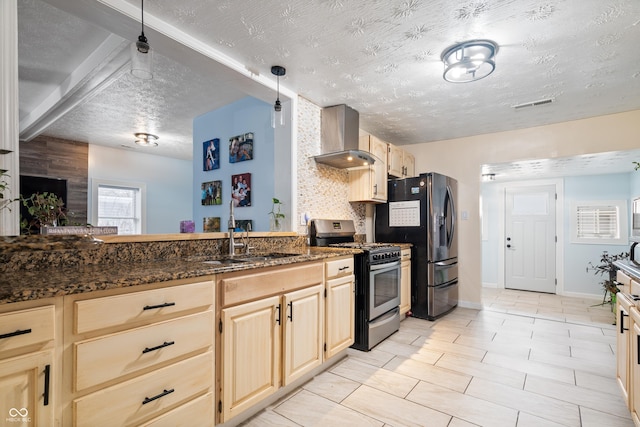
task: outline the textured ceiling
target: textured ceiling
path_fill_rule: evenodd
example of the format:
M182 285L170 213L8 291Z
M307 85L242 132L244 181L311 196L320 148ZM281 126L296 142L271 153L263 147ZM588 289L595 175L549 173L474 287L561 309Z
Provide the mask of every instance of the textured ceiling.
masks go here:
M265 1L147 0L144 7L150 45L156 49L156 79L142 84L123 72L109 74L109 84L100 85L40 131L100 144L131 145L133 131L147 131L160 134L158 154L183 157L191 155L191 118L246 95L246 84L230 84L202 67L194 70L183 49L162 41L162 35L178 29L193 42L237 62L257 75L270 77L270 66L276 64L287 67L281 86L322 106L346 103L360 112L361 128L395 144L411 144L548 124L640 108L640 0L473 0L461 1L439 0L314 0ZM21 110L30 111L39 103L38 90L59 83L83 54L87 54L107 34L115 33L123 43L136 37L140 28L133 18L139 14L139 1L131 0L85 0L19 0ZM475 38L491 39L499 45L495 72L484 80L462 84L446 83L442 78L441 52L452 43ZM26 79L25 69L51 71L51 79ZM515 110L513 105L552 98L554 103ZM104 55L105 61L124 56L119 45ZM111 13L106 21L105 5L123 12L121 18ZM53 10L53 5L66 11Z

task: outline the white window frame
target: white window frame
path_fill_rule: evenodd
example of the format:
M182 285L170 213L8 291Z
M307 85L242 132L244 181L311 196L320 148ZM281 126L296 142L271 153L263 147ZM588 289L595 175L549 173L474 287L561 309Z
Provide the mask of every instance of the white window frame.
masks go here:
M571 238L571 243L582 244L601 244L624 245L628 245L628 232L629 228L628 223L627 200L592 200L590 201L572 201L571 206L570 222ZM617 213L618 237L614 238L582 237L578 235L577 213L579 208L593 208L594 210L600 207L608 207L611 206L616 207Z
M128 188L138 190L140 195L140 226L141 234L146 234L146 188L146 184L141 182L119 181L100 179L92 179L91 204L91 212L90 216L92 225L98 225L98 190L100 186L106 186Z

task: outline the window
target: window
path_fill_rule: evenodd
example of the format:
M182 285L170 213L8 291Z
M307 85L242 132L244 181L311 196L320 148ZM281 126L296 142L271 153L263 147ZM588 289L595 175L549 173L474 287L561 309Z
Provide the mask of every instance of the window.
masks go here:
M118 226L118 234L142 234L144 231L143 215L144 209L144 185L129 184L101 181L99 182L94 182L93 191L93 205L94 209L93 220L95 225L100 226Z
M572 243L603 244L628 244L628 237L627 212L626 201L603 201L573 202L572 207L571 228L572 226Z

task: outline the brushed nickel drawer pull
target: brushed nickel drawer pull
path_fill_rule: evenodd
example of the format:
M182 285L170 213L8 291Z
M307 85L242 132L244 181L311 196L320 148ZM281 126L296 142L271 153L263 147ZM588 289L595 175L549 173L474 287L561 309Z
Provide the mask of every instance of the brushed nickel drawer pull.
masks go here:
M0 335L0 339L8 338L21 335L28 334L32 332L32 329L27 329L25 330L17 330L14 332L4 334Z
M174 302L170 302L172 303L167 303L156 305L148 306L150 305L143 307L143 311L144 310L158 309L171 306L175 306L177 304Z
M164 389L163 392L155 396L150 398L146 397L145 398L142 403L144 405L158 399L174 392L176 390L172 388L173 389L168 390Z
M175 341L166 342L166 340L163 344L150 348L145 348L142 352L143 354L161 349L175 344Z

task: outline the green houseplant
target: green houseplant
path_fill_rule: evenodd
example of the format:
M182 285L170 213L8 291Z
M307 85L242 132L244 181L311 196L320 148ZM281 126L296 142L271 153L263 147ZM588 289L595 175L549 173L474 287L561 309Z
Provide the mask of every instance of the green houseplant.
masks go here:
M616 301L616 295L619 290L617 286L616 277L617 268L613 263L619 260L627 259L629 256L629 252L622 252L618 254L609 255L608 251L603 251L599 263L594 265L592 262L589 262L587 268L587 272L591 270L597 275L604 277L602 283L605 294L604 298L606 298L607 291L611 296L610 303L613 305ZM603 298L603 303L605 302Z
M42 193L35 193L27 198L21 197L22 204L26 207L28 212L32 219L28 220L24 218L21 219L21 228L25 234L31 234L34 232L40 232L40 229L45 226L53 226L64 225L67 218L63 199L52 193L44 192Z
M9 182L5 179L10 176L6 173L9 171L0 168L0 211L3 209L9 209L9 204L10 200L5 196L5 192L8 192Z
M279 201L280 200L274 197L272 199L272 210L268 213L271 215L270 222L270 231L280 231L282 226L282 222L283 222L285 218L285 214L281 212L281 207L283 203Z

